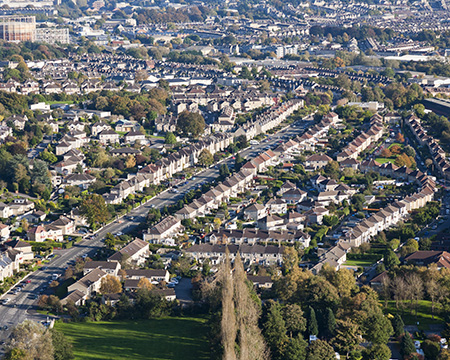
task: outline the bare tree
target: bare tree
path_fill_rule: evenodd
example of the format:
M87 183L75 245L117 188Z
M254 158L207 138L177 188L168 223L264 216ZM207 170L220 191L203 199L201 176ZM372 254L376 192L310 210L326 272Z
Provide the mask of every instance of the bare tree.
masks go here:
M434 319L434 312L436 303L448 295L448 292L446 288L442 286L436 281L433 279L431 279L425 283L426 292L431 300L432 304L431 310L432 314L432 319Z
M403 304L402 303L406 298L407 291L407 287L403 277L397 276L396 276L391 283L391 290L393 295L396 302L396 308L399 309L399 304Z
M424 288L422 278L418 275L414 273L413 273L406 275L405 281L408 289L407 293L410 301L411 307L411 309L415 303L415 310L417 316L417 311L418 301L422 299L423 297L423 290Z
M233 285L233 281L231 273L231 267L228 247L226 250L225 257L220 274L222 286L222 319L221 323L222 343L224 348L223 359L226 360L232 360L236 359L235 347L236 335L237 333L235 311L233 299L234 292Z

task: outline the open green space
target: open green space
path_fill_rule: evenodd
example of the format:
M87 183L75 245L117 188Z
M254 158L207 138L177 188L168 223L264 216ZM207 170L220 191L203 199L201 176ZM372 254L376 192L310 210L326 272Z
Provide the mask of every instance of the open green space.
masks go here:
M400 146L398 147L403 148L404 146L404 145L400 143L395 142L389 145L389 149L390 149L395 145Z
M359 259L357 260L348 260L342 265L345 266L350 266L363 267L368 267L374 264L376 261L369 260L365 259Z
M74 101L46 101L44 102L48 105L61 104L66 104L70 105L74 103Z
M431 308L432 305L431 301L425 300L418 301L417 315L416 315L414 307L411 311L409 301L404 301L399 303L399 309L397 310L395 301L391 299L388 304L384 311L387 315L389 313L393 315L398 312L402 317L403 321L405 325L417 325L419 330L423 330L424 331L429 330L429 325L435 325L444 324L444 320L440 314L438 314L438 306L435 306L435 314L433 320Z
M208 342L206 337L207 333L206 318L171 317L159 319L131 321L131 320L102 322L56 323L56 328L64 333L73 344L75 359L117 360L121 359L134 360L200 360L209 358Z
M395 158L386 158L378 157L380 158L376 158L375 161L381 164L387 163L389 162L393 163L395 162Z

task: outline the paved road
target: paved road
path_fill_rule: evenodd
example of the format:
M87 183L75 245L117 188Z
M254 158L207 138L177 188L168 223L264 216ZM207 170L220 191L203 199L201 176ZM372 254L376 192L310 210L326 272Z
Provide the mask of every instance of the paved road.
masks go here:
M27 318L45 319L47 317L35 314L35 305L36 301L30 297L37 294L45 288L46 289L53 273L63 274L65 268L76 258L86 254L92 254L102 247L102 242L106 234L119 232L126 233L132 230L145 220L148 212L153 207L162 208L175 202L182 198L183 194L205 182L211 182L219 176L218 167L211 167L196 175L194 179L178 187L180 194L174 194L166 191L153 198L145 204L129 212L126 216L107 225L100 230L95 238L91 240L84 240L70 249L57 252L57 256L49 263L47 269L36 271L27 278L32 281L23 291L16 295L8 294L2 297L11 299L8 305L0 305L0 326L8 325L9 330L0 330L0 341L6 339L9 335L10 329ZM303 131L308 123L302 122L269 136L269 140L241 151L241 156L248 159L258 154L268 147L275 147L279 141L288 139ZM234 164L234 160L230 158L221 162L230 165Z

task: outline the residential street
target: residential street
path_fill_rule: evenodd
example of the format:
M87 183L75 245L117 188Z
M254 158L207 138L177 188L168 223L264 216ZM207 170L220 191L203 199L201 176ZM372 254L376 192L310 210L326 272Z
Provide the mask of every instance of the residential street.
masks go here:
M10 329L27 318L34 318L45 321L46 316L40 315L30 315L30 311L36 308L32 305L37 301L31 298L31 294L35 295L41 290L47 287L53 273L63 274L66 267L77 258L85 254L94 254L102 245L102 241L107 233L128 232L135 228L145 219L148 212L152 207L161 208L176 202L188 191L195 188L203 182L211 182L219 176L219 170L214 166L196 174L194 180L189 180L187 184L177 187L180 193L176 195L166 191L153 198L145 204L132 210L125 216L107 225L97 232L97 236L92 240L84 240L69 249L55 252L59 255L52 259L46 270L38 270L27 278L32 281L24 290L16 295L6 294L1 298L8 298L12 300L6 305L0 305L0 326L8 325L8 330L0 330L0 341L4 341L9 335ZM290 126L276 134L270 136L269 140L243 150L240 155L245 158L250 158L269 147L273 148L278 141L290 138L303 131L307 124L302 122L300 126ZM234 164L234 159L230 158L218 163Z

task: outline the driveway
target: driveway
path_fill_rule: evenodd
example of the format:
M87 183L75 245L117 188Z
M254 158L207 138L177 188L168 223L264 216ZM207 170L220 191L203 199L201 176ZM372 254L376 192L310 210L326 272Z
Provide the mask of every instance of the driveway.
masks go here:
M189 303L193 301L192 296L192 286L191 279L187 278L182 278L179 282L179 284L175 287L175 291L177 299L178 300L182 303Z

